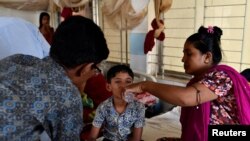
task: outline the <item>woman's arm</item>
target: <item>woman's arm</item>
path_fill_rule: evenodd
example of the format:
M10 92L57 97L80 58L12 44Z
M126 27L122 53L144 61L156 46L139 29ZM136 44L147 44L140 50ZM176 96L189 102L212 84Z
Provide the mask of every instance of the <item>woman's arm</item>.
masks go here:
M212 91L203 84L197 83L193 84L192 86L184 87L171 85L154 82L148 81L142 81L144 82L135 83L128 86L127 86L126 90L129 91L137 93L145 92L145 91L150 93L163 100L171 104L182 106L194 106L199 104L202 103L216 99L218 96ZM199 93L196 93L198 89Z

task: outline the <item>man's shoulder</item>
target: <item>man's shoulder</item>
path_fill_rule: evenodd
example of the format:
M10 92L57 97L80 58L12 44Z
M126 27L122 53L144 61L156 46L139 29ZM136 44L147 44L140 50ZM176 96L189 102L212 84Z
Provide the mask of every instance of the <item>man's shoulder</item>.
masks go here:
M42 59L40 59L34 56L21 54L15 54L4 58L1 60L1 64L10 63L21 65L27 65L29 66L37 63L42 61Z

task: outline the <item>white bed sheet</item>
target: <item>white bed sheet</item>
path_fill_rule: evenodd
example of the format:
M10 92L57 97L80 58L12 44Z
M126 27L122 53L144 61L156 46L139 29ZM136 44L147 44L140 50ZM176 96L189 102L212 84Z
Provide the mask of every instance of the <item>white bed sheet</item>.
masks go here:
M178 105L176 108L175 106L172 110L160 115L147 119L146 120L146 124L143 129L142 140L147 141L157 141L155 140L161 137L180 137L181 135L181 125L179 121L180 115L180 108Z

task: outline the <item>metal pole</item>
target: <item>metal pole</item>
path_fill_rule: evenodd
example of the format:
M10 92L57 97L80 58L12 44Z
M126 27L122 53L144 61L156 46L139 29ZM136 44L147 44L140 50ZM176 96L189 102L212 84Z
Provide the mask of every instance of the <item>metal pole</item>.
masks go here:
M122 52L123 54L123 50L122 43L123 43L122 36L122 18L121 16L121 21L120 34L120 46L121 50L120 51L121 63L123 63L123 55Z
M127 19L125 23L126 24L125 28L126 26L125 33L125 42L126 52L125 50L126 56L126 65L128 65L128 40L127 36L128 38L127 25Z

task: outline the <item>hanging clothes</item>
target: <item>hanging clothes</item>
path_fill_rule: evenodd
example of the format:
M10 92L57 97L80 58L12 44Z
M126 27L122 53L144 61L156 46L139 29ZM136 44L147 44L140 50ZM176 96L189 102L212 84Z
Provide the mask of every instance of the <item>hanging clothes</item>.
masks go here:
M153 29L149 31L146 35L146 37L144 43L144 53L147 54L150 50L151 52L155 44L155 39L162 41L165 39L164 26L164 22L161 18L160 20L160 15L169 10L172 4L172 0L154 0L155 12L155 17L152 22L151 25Z

